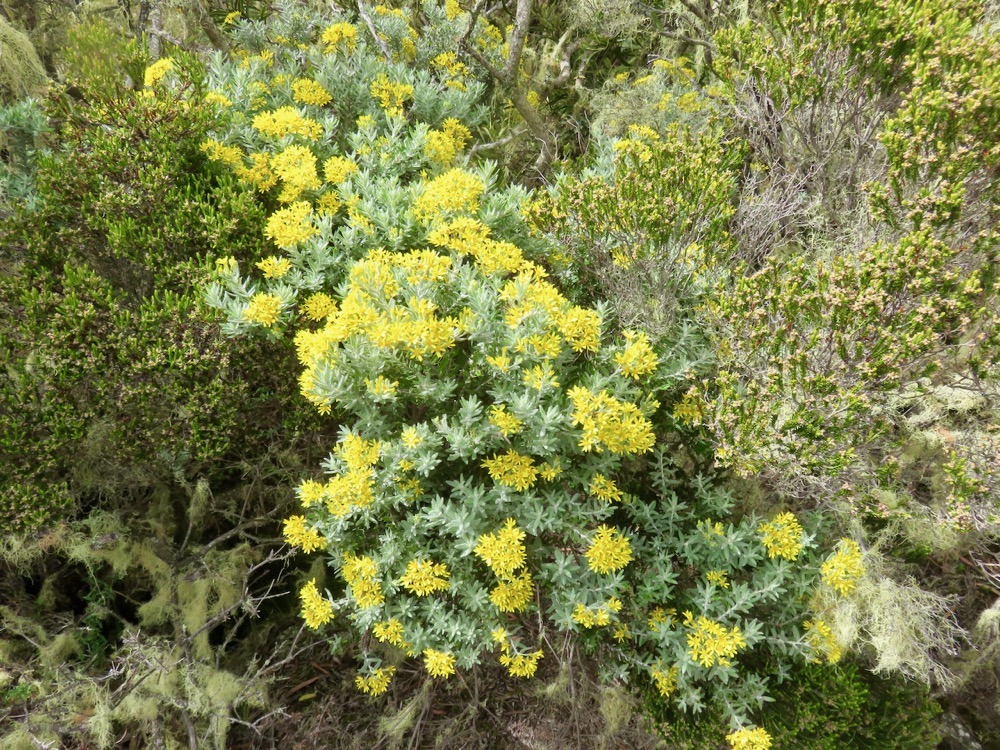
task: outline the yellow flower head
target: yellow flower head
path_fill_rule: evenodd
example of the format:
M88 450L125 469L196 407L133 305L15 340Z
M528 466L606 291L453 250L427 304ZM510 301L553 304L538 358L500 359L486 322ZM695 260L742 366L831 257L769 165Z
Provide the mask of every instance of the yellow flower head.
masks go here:
M625 567L632 560L632 552L629 538L615 529L602 524L597 530L586 555L590 569L601 574L607 574Z
M709 582L714 583L718 588L729 589L730 584L727 571L721 570L713 570L707 572L705 577Z
M434 563L428 560L416 559L410 561L403 576L399 581L402 586L418 596L425 596L438 591L445 591L449 588L448 580L450 573L445 565L441 563Z
M357 675L355 678L355 684L360 691L374 697L382 694L386 692L390 683L391 678L395 672L395 667L390 666L386 668L375 668L367 676Z
M276 243L279 247L286 248L292 247L319 233L317 228L311 221L312 208L307 201L298 201L285 208L275 211L268 219L265 229L265 235Z
M638 380L642 376L654 372L658 363L658 359L651 346L647 335L641 332L625 331L624 336L627 343L623 351L616 353L614 357L615 361L621 368L624 375Z
M492 458L483 461L482 466L487 469L492 479L497 483L514 488L520 492L530 488L536 480L538 472L531 457L522 455L513 450L508 450L506 454L496 455Z
M491 407L489 411L489 421L506 437L518 433L521 429L524 423L520 419L506 411L506 404L499 404Z
M301 614L307 626L311 629L316 629L333 619L333 605L319 593L315 579L313 579L300 590L300 598L303 604Z
M158 60L146 68L144 74L144 87L151 88L157 85L174 67L174 60L170 57L165 57Z
M290 545L300 548L307 554L325 546L326 540L313 528L306 526L306 520L304 516L290 516L284 523L284 537Z
M804 621L805 638L806 642L815 653L825 656L829 664L837 663L842 657L843 651L832 630L821 618L814 621Z
M328 295L322 292L318 292L311 295L306 299L301 308L306 317L313 321L319 321L332 314L336 313L337 307L336 301Z
M436 218L445 214L461 212L476 213L479 208L479 200L485 189L485 184L478 176L458 169L451 169L425 184L424 190L414 203L414 212L418 219L424 220Z
M668 697L676 691L679 668L675 665L666 670L662 670L658 665L650 668L650 673L661 696Z
M600 344L600 337L601 319L598 313L594 310L578 307L572 307L559 318L559 330L573 349L577 352L587 351L596 352Z
M247 320L267 327L271 326L279 320L282 302L278 296L266 293L257 293L251 299L248 305L243 311L243 318Z
M858 581L864 574L863 556L859 545L854 540L842 539L839 545L839 549L821 566L821 579L839 594L844 597L855 589Z
M701 615L697 620L689 623L691 630L687 635L688 652L692 659L706 668L719 664L721 666L731 666L731 659L735 657L738 651L747 645L740 630L735 626L727 631L724 626Z
M279 198L282 202L290 202L298 198L304 190L317 190L321 185L317 172L317 160L311 149L298 145L290 145L271 159L271 169L284 183L284 189Z
M589 488L590 494L605 502L611 503L621 501L624 496L613 480L609 479L602 474L596 473L591 481Z
M253 118L252 127L265 136L277 139L290 135L296 135L309 140L317 140L322 134L322 126L314 120L302 116L295 107L287 106L273 111L262 112Z
M790 560L796 560L803 547L802 540L803 530L793 513L786 512L778 515L770 522L758 525L758 532L761 536L761 540L767 550L769 558L780 557Z
M512 656L508 653L504 653L498 658L501 665L507 667L508 671L511 676L527 678L533 677L537 670L538 661L542 658L543 652L540 650L525 654L519 654Z
M371 93L379 102L388 117L403 117L403 104L412 97L414 90L413 86L391 81L386 73L380 73L371 84Z
M324 51L329 54L342 50L349 53L354 51L356 47L357 33L357 28L353 25L349 23L336 23L326 29L321 36L321 40L325 45Z
M732 750L770 750L772 743L772 739L768 733L763 728L757 728L752 729L742 728L731 734L726 736L726 740L730 743Z
M231 167L242 166L243 160L243 153L239 148L232 146L228 146L220 142L213 139L207 139L201 146L201 150L206 153L209 159L221 162Z
M332 97L326 89L320 84L314 80L310 79L297 79L292 83L293 93L293 99L300 103L318 106L323 106L332 101Z
M261 270L265 277L269 279L276 278L280 278L287 274L291 267L291 263L288 259L271 256L257 263L257 267Z
M387 621L376 623L372 629L372 633L379 641L406 649L410 645L405 641L403 626L399 620L393 618Z
M329 184L336 185L342 183L352 174L357 172L358 168L356 164L348 158L337 156L332 156L324 162L324 172L326 180Z
M431 676L446 678L455 673L455 666L456 658L449 653L443 652L428 648L424 650L423 654L425 667Z
M508 518L501 529L497 532L480 535L475 551L476 555L488 565L496 576L508 579L526 563L526 549L524 544L525 532L518 527L516 521L512 518Z
M509 578L502 579L490 593L490 601L502 612L516 612L523 611L531 600L534 592L534 582L528 570L522 570L519 574L513 575Z

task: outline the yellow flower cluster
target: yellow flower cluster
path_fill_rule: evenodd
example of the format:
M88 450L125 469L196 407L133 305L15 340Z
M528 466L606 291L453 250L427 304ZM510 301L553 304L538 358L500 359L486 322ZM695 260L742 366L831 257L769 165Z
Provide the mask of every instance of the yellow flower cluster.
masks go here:
M589 488L590 494L605 502L611 503L621 501L624 496L613 480L609 479L600 473L596 473L592 479Z
M838 549L821 567L821 577L824 582L842 596L846 596L856 588L857 582L864 574L863 556L859 544L852 540L842 539Z
M702 400L694 387L684 394L680 400L675 404L672 412L674 419L683 424L696 427L700 425L703 421Z
M277 246L284 248L290 248L317 234L318 230L311 220L312 209L309 203L305 201L297 201L285 208L277 210L270 215L265 226L265 235L274 241Z
M313 321L319 321L337 312L337 308L336 301L328 295L322 292L318 292L311 295L306 299L301 308L306 317Z
M543 365L537 365L524 371L522 378L525 385L541 392L547 388L557 388L561 385L555 377L555 373L551 365L547 363Z
M527 268L528 264L524 259L520 249L510 243L491 240L490 229L478 221L470 217L459 217L450 222L439 224L428 234L428 242L454 251L461 255L467 255L472 257L481 271L488 275L503 273L516 273Z
M294 81L292 85L293 93L293 99L297 102L304 104L319 106L323 106L332 101L332 97L328 91L320 84L314 80L301 78Z
M601 319L598 313L594 310L573 306L558 317L558 327L565 339L576 352L588 351L596 352L600 344L600 335Z
M419 559L410 561L403 576L399 582L403 587L418 596L425 596L440 591L445 591L449 588L448 580L450 573L444 563L434 563L428 560Z
M216 272L221 275L227 275L235 273L238 271L238 263L235 258L231 256L216 259Z
M302 116L296 108L290 106L286 106L273 111L262 112L255 116L252 122L252 127L262 134L275 139L279 139L291 135L296 135L309 140L318 140L322 134L322 126L317 122L309 118Z
M376 249L354 265L349 277L350 284L338 311L329 313L324 329L297 334L297 346L305 369L300 379L303 396L318 406L322 412L330 407L325 400L312 392L316 370L336 357L336 346L355 335L364 337L376 347L383 349L403 347L416 362L429 355L441 356L455 345L461 323L453 317L438 317L435 304L422 296L406 294L398 301L392 298L402 293L401 281L411 279L415 282L439 280L450 265L451 260L430 251L415 251L404 255Z
M270 328L279 318L282 303L280 298L275 295L266 293L257 293L251 298L249 303L242 313L244 319Z
M790 511L778 515L771 522L761 523L758 527L758 532L761 536L761 540L767 550L769 558L780 557L790 560L796 560L802 549L802 538L803 530L796 517Z
M400 254L393 258L394 267L405 270L407 283L412 286L423 283L432 284L441 282L447 279L453 266L452 259L431 250L415 250L404 254Z
M764 729L759 727L753 729L741 728L734 733L726 736L726 740L730 743L732 750L770 750L772 743L772 738Z
M282 277L288 273L292 266L290 261L285 258L280 258L271 256L261 261L256 264L257 268L261 270L265 277L269 279Z
M375 500L373 467L377 463L381 447L378 441L367 441L359 436L350 433L335 447L335 454L346 464L347 470L333 475L328 481L324 492L327 508L331 514L338 518L345 516L354 509L367 507Z
M622 401L610 395L605 391L596 394L581 386L575 386L567 392L574 407L572 418L574 425L581 425L582 431L578 445L585 451L603 452L604 447L615 454L644 453L652 450L655 440L651 424L634 404Z
M424 152L427 159L434 164L441 166L449 166L457 155L465 146L471 136L470 131L455 118L448 118L444 122L441 130L432 129L427 134Z
M679 670L676 664L665 671L658 665L650 667L650 674L661 696L668 697L677 690Z
M537 469L531 457L522 455L511 449L505 453L483 461L482 466L487 469L492 479L502 485L512 487L518 491L523 491L530 488L537 479Z
M243 153L239 148L232 146L228 146L214 139L209 139L200 145L200 149L205 152L209 159L221 162L231 167L240 166L243 162Z
M837 663L842 657L843 651L832 630L821 618L814 621L808 620L804 622L805 638L808 645L816 653L824 655L829 664Z
M384 593L380 584L377 579L378 573L377 563L371 558L366 556L356 556L346 551L343 557L342 570L342 576L350 587L350 592L358 607L362 609L378 606L384 603Z
M627 331L622 334L627 341L624 351L614 354L614 360L621 368L624 375L639 380L643 375L647 375L655 371L658 363L658 359L652 348L647 335L643 332Z
M318 590L315 579L313 579L300 590L300 598L302 602L301 614L307 626L312 629L316 629L333 619L333 607L330 601L322 596Z
M713 583L720 588L726 589L730 588L730 584L727 571L721 570L713 570L707 572L705 577L709 582Z
M706 519L698 522L697 527L702 533L703 537L708 541L714 541L719 538L724 538L726 533L722 522L713 522L711 518Z
M376 398L390 398L394 397L399 385L398 381L391 381L379 374L374 380L366 378L364 382L369 393Z
M165 57L158 60L146 68L144 72L144 84L145 88L151 88L157 85L174 67L174 60L170 57Z
M502 612L517 612L525 610L534 593L534 582L528 570L524 570L508 578L501 578L490 594L490 601Z
M506 642L501 647L503 652L499 658L499 663L503 666L507 667L510 675L517 677L530 678L534 676L537 670L538 662L543 656L543 652L540 650L524 654L510 655L510 645Z
M542 464L539 468L539 473L542 478L547 481L554 481L563 471L560 460L557 456L556 458Z
M417 218L423 220L438 218L447 213L463 212L476 213L479 208L479 200L485 189L483 181L476 175L457 169L452 169L425 183L423 191L414 203L414 212Z
M235 174L241 181L254 187L261 192L265 192L277 184L278 178L270 169L270 157L264 153L250 153L252 164L249 168L241 164L235 167Z
M688 653L693 660L707 668L716 665L729 666L739 650L747 645L740 630L735 626L728 630L720 624L700 615L696 622L690 612L685 612L685 622L691 629L687 636Z
M376 623L372 629L372 633L380 642L387 643L402 649L407 650L411 647L405 640L404 628L398 619L392 618L391 620Z
M572 615L573 620L588 629L606 626L611 620L611 615L620 611L623 603L616 597L611 597L608 601L601 605L588 607L578 602Z
M304 480L297 489L300 502L303 508L308 508L321 502L325 490L324 485L313 480Z
M497 577L508 578L526 564L526 549L524 544L525 532L518 527L516 521L512 518L508 518L501 529L495 533L488 533L480 536L474 553L486 563Z
M615 529L602 524L597 530L586 553L589 568L593 571L602 574L607 574L625 567L632 560L632 551L629 538Z
M300 548L306 553L310 553L325 546L326 540L313 528L306 526L306 520L304 516L290 516L284 523L284 538L290 545Z
M352 174L357 172L358 168L356 164L348 158L338 156L334 156L327 159L323 164L324 170L325 178L328 183L335 185L342 183Z
M336 23L324 30L321 36L321 40L325 45L324 53L334 53L341 49L349 53L355 51L357 40L357 28L353 25L349 23Z
M455 20L463 12L459 4L458 0L445 0L445 6L446 16L449 21Z
M304 191L317 189L322 185L316 172L317 160L313 152L308 148L297 145L290 145L272 158L270 165L272 170L284 183L282 192L278 195L278 200L283 203L289 203L298 199Z
M394 117L398 118L403 116L403 103L412 97L414 90L412 85L395 82L391 81L386 73L381 73L373 81L371 85L371 93L379 102L381 107L388 117Z
M423 652L425 668L431 676L446 678L455 673L455 666L456 658L449 653L438 651L427 647Z
M517 433L523 428L523 421L507 411L505 403L491 406L489 413L489 421L506 437Z
M466 91L464 80L468 74L468 69L465 64L459 61L455 52L446 52L440 54L431 61L432 66L438 70L446 87L461 91Z
M336 192L332 191L328 191L323 193L319 198L316 203L317 212L321 215L335 215L343 204Z
M355 684L360 691L374 697L385 693L388 689L390 681L396 670L395 667L390 666L386 668L374 668L367 676L357 675L355 678Z

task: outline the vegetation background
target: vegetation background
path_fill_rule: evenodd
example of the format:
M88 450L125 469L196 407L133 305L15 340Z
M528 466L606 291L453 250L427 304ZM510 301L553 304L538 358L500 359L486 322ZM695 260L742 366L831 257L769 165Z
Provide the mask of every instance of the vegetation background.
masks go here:
M1000 7L975 0L631 0L321 2L0 0L0 748L401 747L1000 748L1000 572L997 231L1000 160Z

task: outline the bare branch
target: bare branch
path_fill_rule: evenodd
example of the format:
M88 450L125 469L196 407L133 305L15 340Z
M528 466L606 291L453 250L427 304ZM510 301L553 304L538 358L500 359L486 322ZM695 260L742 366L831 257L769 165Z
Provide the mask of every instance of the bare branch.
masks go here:
M378 35L376 28L372 19L366 10L363 3L359 0L358 5L359 13L366 24L375 43L379 48L386 61L391 65L393 62L392 53L385 40Z
M505 68L502 75L502 80L509 85L516 83L516 79L530 23L531 8L532 0L518 0L513 30L509 44L509 52Z
M495 141L487 143L477 144L471 149L468 155L470 159L476 153L507 145L523 135L528 131L527 127L523 127L517 129L509 135L505 137Z

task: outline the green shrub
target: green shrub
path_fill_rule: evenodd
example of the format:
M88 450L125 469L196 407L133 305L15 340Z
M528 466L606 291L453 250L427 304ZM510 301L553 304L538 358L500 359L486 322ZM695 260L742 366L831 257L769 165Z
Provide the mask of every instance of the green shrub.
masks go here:
M762 709L761 721L771 731L773 750L922 750L936 746L941 737L937 719L942 709L929 697L927 688L898 677L888 678L876 676L857 664L850 662L834 666L813 664L794 667L773 691L775 702ZM725 747L724 713L715 705L694 716L682 714L665 706L651 686L646 693L645 705L648 716L670 747L679 750L714 750Z
M214 170L198 147L216 109L190 100L188 88L142 93L119 92L109 99L92 90L89 103L71 102L58 93L47 105L63 119L58 149L37 154L32 200L18 204L0 226L9 259L0 279L0 307L4 312L1 356L6 376L0 381L0 411L3 415L0 524L7 529L34 527L63 516L83 501L141 495L163 478L224 474L240 454L260 449L270 441L268 398L280 387L260 365L263 351L276 358L289 357L291 350L260 342L224 347L215 316L189 291L207 278L208 254L221 248L240 258L254 257L261 245L262 212L254 196Z

